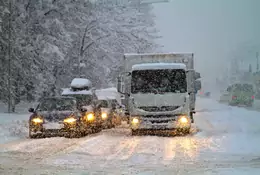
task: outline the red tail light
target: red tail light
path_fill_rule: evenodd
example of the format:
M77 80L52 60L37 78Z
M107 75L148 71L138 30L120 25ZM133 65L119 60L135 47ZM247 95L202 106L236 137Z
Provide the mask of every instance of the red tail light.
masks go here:
M236 99L237 97L236 96L232 96L232 99Z
M250 98L254 99L256 97L253 96Z

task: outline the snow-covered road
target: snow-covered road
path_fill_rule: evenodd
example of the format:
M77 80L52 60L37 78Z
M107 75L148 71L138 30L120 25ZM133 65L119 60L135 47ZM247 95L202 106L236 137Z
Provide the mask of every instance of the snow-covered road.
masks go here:
M103 132L78 139L55 138L37 139L33 140L21 138L15 141L11 141L0 145L0 174L88 174L184 174L191 174L195 175L210 174L225 174L230 175L234 174L238 175L243 174L260 174L260 141L259 137L260 133L260 113L240 108L226 106L209 99L198 99L198 112L195 117L196 125L202 130L194 135L182 137L131 136L129 130L125 128L119 128L103 131Z

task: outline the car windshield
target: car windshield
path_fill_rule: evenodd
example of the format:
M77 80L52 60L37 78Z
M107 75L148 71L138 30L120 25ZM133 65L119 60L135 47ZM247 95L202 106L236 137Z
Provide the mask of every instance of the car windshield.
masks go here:
M50 99L46 99L42 101L39 105L37 109L39 111L71 111L76 109L76 103L74 99L57 98L52 98Z
M183 93L187 92L187 88L186 75L185 71L181 69L177 70L166 69L164 70L143 70L133 71L132 74L131 89L131 93L135 94L136 93L161 93L166 92Z
M72 94L68 95L65 96L67 96L74 97L76 100L77 104L77 108L79 109L83 106L86 106L91 105L93 100L92 101L93 97L94 96L87 94L89 95L85 94Z
M108 101L106 100L100 100L99 103L100 103L100 107L103 108L108 108Z

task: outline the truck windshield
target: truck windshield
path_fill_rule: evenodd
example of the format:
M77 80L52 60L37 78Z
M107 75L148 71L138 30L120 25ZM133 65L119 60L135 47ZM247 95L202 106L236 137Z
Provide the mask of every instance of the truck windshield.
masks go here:
M161 70L143 70L133 71L132 74L131 89L131 93L135 94L136 93L162 93L166 92L183 93L187 92L187 88L186 75L185 70L179 69L178 70L174 69L175 70L169 69L165 69Z

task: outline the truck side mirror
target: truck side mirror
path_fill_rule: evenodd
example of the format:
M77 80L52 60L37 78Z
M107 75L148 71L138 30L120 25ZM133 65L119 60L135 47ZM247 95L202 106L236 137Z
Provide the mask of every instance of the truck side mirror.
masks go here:
M202 78L201 77L200 73L199 72L195 72L195 80Z
M195 92L198 92L196 91L201 90L201 81L200 80L196 80L195 83Z
M29 107L28 112L33 113L35 111L34 108L30 108Z

